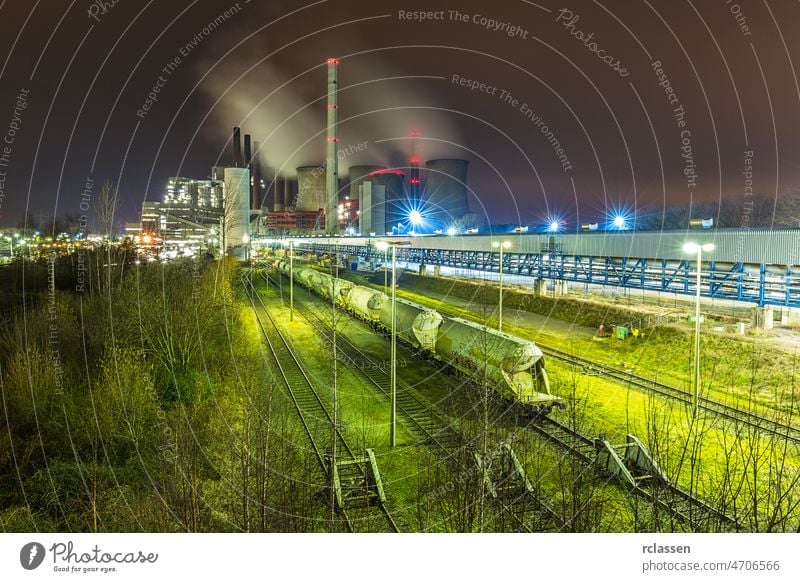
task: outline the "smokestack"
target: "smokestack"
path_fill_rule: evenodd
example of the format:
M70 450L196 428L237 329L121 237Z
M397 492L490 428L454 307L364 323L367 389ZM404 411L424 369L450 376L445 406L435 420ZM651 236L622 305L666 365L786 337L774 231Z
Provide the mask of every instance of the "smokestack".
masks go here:
M273 189L274 193L274 201L273 206L274 212L282 212L285 210L284 203L284 192L287 179L285 177L281 178L276 175L274 179Z
M251 134L244 134L244 152L243 167L249 167L251 163L252 159Z
M250 166L252 179L251 208L256 209L260 209L263 205L261 182L262 177L261 175L259 159L259 142L254 142L255 157L250 147L250 135L245 135L245 156Z
M242 167L241 137L240 132L240 128L236 125L233 129L233 167Z
M292 206L291 184L289 179L286 175L284 178L283 203L284 211L290 211Z
M338 209L338 138L336 134L338 119L338 104L337 100L338 86L338 60L334 58L327 59L328 71L327 135L326 186L327 203L326 208L326 232L331 235L337 234L339 230Z

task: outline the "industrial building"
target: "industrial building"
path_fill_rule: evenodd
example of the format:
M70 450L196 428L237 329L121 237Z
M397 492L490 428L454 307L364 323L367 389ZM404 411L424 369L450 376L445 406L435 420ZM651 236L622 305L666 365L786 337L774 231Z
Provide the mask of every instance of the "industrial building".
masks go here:
M306 211L294 212L282 212L272 212L267 215L267 228L271 233L278 234L305 234L319 229L319 225L324 221L324 211L319 211L315 212L311 211L307 212Z
M139 234L146 245L153 245L157 240L164 250L219 248L224 202L224 188L221 182L214 180L199 180L183 177L170 177L162 201L143 201L141 212L141 226Z
M250 135L246 136L244 158L242 154L239 127L233 131L233 166L213 166L210 179L201 180L184 177L173 177L169 178L162 201L146 201L142 203L140 239L144 244L150 245L156 240L163 251L191 254L199 250L217 250L222 247L239 258L245 258L247 245L250 239L251 209L255 188L248 168L244 167L246 158L251 158Z
M509 248L503 254L503 270L508 275L530 277L536 286L547 280L552 283L555 294L565 294L570 287L586 289L590 286L613 287L644 292L694 296L698 290L696 260L683 248L687 241L713 244L714 248L703 256L700 290L702 297L754 304L754 319L760 327L770 328L776 315L793 325L800 325L800 275L797 271L800 254L800 229L720 229L704 231L672 231L652 232L614 231L573 234L508 234ZM500 257L496 237L491 235L400 237L393 240L408 243L398 249L397 260L407 263L499 273ZM336 239L317 238L296 242L297 248L321 253L333 250L368 261L379 260L382 255L376 248L376 237L352 237Z

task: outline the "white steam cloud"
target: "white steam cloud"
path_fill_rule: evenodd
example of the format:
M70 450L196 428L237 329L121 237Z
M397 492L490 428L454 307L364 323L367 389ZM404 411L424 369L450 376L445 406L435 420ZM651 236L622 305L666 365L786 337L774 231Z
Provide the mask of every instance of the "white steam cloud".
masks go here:
M254 39L247 50L237 50L236 57L228 58L209 72L215 61L209 60L198 64L197 73L205 76L200 89L212 103L221 100L211 114L207 130L212 140L219 143L229 138L233 126L238 125L260 143L259 157L266 172L293 175L297 166L323 164L325 156L326 91L327 87L326 54L320 54L317 68L304 72L315 64L303 58L304 66L296 66L289 72L269 63L260 63L247 73L268 52ZM457 115L437 109L441 102L430 96L432 85L446 81L427 78L403 78L404 72L392 70L381 57L371 54L342 59L339 72L339 126L340 150L349 149L350 153L340 160L340 175L345 175L351 165L371 164L392 167L407 166L411 152L410 131L417 130L423 134L417 142L417 152L422 161L436 157L464 157L466 152L455 146L448 146L446 142L462 143L455 125ZM230 146L222 154L222 161L230 160Z

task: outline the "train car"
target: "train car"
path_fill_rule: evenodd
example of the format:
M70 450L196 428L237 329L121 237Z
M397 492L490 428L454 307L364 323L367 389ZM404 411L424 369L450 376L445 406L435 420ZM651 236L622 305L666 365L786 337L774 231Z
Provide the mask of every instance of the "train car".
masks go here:
M547 408L562 404L560 399L551 394L548 376L544 366L543 353L533 342L516 337L479 324L458 318L446 318L440 329L436 345L436 352L439 358L456 368L470 374L485 375L490 385L503 397L537 408Z
M335 296L337 300L337 305L341 305L346 308L348 304L347 298L348 294L355 285L351 282L338 278L333 277L328 274L317 271L315 271L315 276L310 279L310 289L329 301Z
M562 405L561 400L551 394L548 375L544 367L543 353L534 343L473 322L457 318L444 318L437 312L403 299L397 299L396 316L396 333L409 344L425 349L437 360L467 375L479 378L485 373L486 380L493 389L503 397L540 410ZM386 300L381 310L378 321L387 329L391 328L391 301Z
M538 412L546 412L555 406L563 407L563 402L551 393L542 351L534 343L464 319L444 317L435 311L398 297L396 301L396 333L402 340L416 348L422 348L433 358L462 373L480 379L482 375L495 392L504 398L520 403ZM392 326L392 301L383 293L367 287L359 286L306 267L294 267L294 276L299 283L329 301L333 295L338 298L338 302L355 315L389 330ZM279 261L275 267L288 276L289 268L287 261Z
M360 317L369 321L374 322L379 320L380 314L385 304L389 303L389 298L383 293L367 287L359 286L354 286L348 295L348 301L350 310Z
M439 329L443 320L442 316L434 310L427 309L412 302L397 298L396 303L396 333L415 347L421 347L430 352L435 352L436 343ZM392 301L386 301L379 313L378 321L389 330L392 326Z
M309 289L314 289L319 277L318 278L319 273L312 269L303 267L294 269L294 277L300 284Z

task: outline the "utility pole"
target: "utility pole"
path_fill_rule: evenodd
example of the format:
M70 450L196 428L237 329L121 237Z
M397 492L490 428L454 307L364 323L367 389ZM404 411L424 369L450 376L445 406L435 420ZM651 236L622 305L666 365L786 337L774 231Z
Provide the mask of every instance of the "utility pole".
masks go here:
M715 249L715 245L710 243L701 245L696 243L686 243L683 247L684 252L691 254L696 254L696 284L695 307L695 323L694 356L693 391L692 410L692 417L697 418L699 414L700 372L700 309L701 287L702 252L710 252Z
M377 246L381 250L387 251L391 245L392 251L392 295L391 318L391 351L390 374L390 447L396 446L396 402L397 386L396 369L397 365L396 348L396 246L408 246L412 245L409 241L393 242L380 241Z
M504 249L508 249L511 245L510 241L496 241L492 243L495 248L499 248L499 290L498 313L498 331L502 331L502 317L503 295L503 255Z

